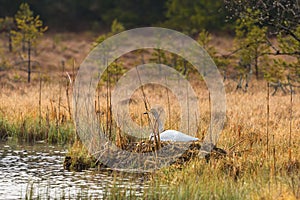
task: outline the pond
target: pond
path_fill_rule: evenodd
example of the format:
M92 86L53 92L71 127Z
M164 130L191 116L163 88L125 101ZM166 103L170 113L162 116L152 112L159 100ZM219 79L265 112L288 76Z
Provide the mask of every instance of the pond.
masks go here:
M130 187L129 191L134 192L134 196L141 196L144 190L147 186L147 182L144 177L139 177L128 174L122 175L104 171L100 172L92 169L80 172L71 172L63 169L64 156L67 152L66 148L59 146L53 146L44 144L32 145L21 145L5 143L0 143L0 199L23 199L27 197L46 199L44 198L57 199L65 198L68 199L102 198L112 193L115 188L120 188L127 192Z

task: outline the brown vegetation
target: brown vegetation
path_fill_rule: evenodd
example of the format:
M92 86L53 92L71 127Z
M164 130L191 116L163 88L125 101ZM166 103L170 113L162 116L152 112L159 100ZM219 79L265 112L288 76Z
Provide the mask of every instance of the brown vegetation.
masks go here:
M197 178L210 177L213 170L223 178L233 178L234 182L229 182L235 184L238 189L242 190L243 186L239 180L247 181L257 178L262 181L269 180L276 180L271 185L271 190L282 185L282 193L283 197L300 198L300 190L299 176L300 170L300 139L299 135L300 129L300 101L298 88L293 95L278 92L274 97L270 95L273 89L269 87L269 95L266 81L261 80L257 81L252 80L247 93L236 89L236 83L232 80L225 80L227 104L227 116L226 123L217 145L228 152L228 156L222 160L213 159L208 163L201 161L191 161L180 171L172 171L171 167L169 172L161 171L173 176L162 175L168 184L178 187L183 187L185 182L190 182L181 173L195 173ZM47 123L53 123L53 127L59 127L71 122L72 117L70 114L72 97L70 81L66 75L66 72L73 75L72 70L77 68L79 64L89 51L91 46L89 37L81 35L77 36L68 34L59 36L63 39L54 46L54 42L47 36L40 46L44 47L37 59L42 63L43 74L41 80L37 73L32 84L28 85L23 79L22 72L15 68L15 65L1 71L0 116L5 122L19 125L20 129L27 127L28 119L42 119ZM179 105L173 94L167 93L164 88L149 85L143 89L151 105L161 104L165 106L167 114L170 107L172 115L167 117L165 124L166 128L178 129L180 118ZM200 117L198 131L195 135L202 140L208 128L210 116L208 92L203 81L190 80L199 100ZM141 115L145 110L142 93L138 90L133 94L130 106L133 120L142 125L147 127L147 118ZM106 105L107 95L104 85L98 94L101 101L100 114L101 121L105 122L107 109ZM225 47L224 49L230 48L231 40L225 40L218 38L214 42L220 48ZM71 155L86 156L88 153L80 153L83 147L76 143L72 147L78 150L70 150ZM130 137L119 131L117 142L120 147L123 142L127 142ZM259 197L264 197L263 191L268 190L268 184L262 183ZM46 128L41 131L42 136L35 140L48 138ZM0 130L1 135L8 134L2 126ZM73 124L70 129L74 139L75 135ZM65 59L65 68L62 72L61 63ZM218 184L221 179L213 178L214 184ZM113 141L118 130L113 128ZM288 180L295 180L289 186ZM252 197L255 197L255 193L253 188ZM38 122L31 126L38 126ZM204 176L201 170L206 171ZM28 132L35 129L29 128ZM58 131L58 134L66 134ZM76 60L75 65L72 59Z

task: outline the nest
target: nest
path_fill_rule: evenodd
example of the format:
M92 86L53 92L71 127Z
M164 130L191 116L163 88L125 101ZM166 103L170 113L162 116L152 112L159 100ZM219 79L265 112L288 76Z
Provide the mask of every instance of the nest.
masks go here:
M112 149L104 149L100 151L95 155L90 157L90 159L81 159L83 158L76 159L69 156L66 156L64 164L64 168L68 170L72 170L79 171L93 167L96 167L101 170L104 169L120 169L124 166L131 166L129 167L138 171L145 171L145 169L153 169L160 168L160 166L165 166L172 165L177 168L181 168L186 163L194 158L199 157L202 143L198 141L185 143L160 142L160 150L157 150L157 145L154 141L144 140L145 141L134 142L128 143L122 146L122 152L126 152L124 154L120 153L119 148L117 152ZM208 161L212 156L216 158L224 157L227 154L225 150L215 147L213 147L212 151L208 154L206 154L205 159ZM141 155L141 160L137 161L136 156L129 157L127 153L137 153L134 155ZM101 156L105 158L104 163L99 159L94 159ZM157 161L159 160L160 164L158 166ZM141 163L145 164L141 168ZM118 163L118 166L113 164ZM151 157L150 155L156 155Z

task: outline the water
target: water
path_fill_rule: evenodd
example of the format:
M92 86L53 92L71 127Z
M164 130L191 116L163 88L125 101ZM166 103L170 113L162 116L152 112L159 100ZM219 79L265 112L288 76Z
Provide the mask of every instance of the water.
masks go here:
M26 145L11 145L0 143L0 199L23 199L32 192L33 198L39 197L43 199L48 198L52 199L64 197L68 199L80 198L100 198L110 193L111 188L131 188L136 196L141 196L147 183L145 182L143 177L135 177L128 175L117 176L107 172L99 172L91 170L80 172L70 172L63 169L63 165L64 157L67 152L64 148L56 146L50 146L42 144L32 146Z

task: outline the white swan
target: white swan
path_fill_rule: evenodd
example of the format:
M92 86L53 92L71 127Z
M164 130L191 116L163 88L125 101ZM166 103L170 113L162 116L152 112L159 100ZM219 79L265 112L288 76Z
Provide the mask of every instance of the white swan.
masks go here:
M160 119L160 115L156 109L152 108L151 110L146 112L149 115L151 124L154 127L154 131L157 130L160 137L160 141L182 142L187 142L196 141L200 140L198 138L187 135L179 131L173 130L166 130L164 131L163 125ZM151 133L149 138L150 140L154 140L154 133Z

